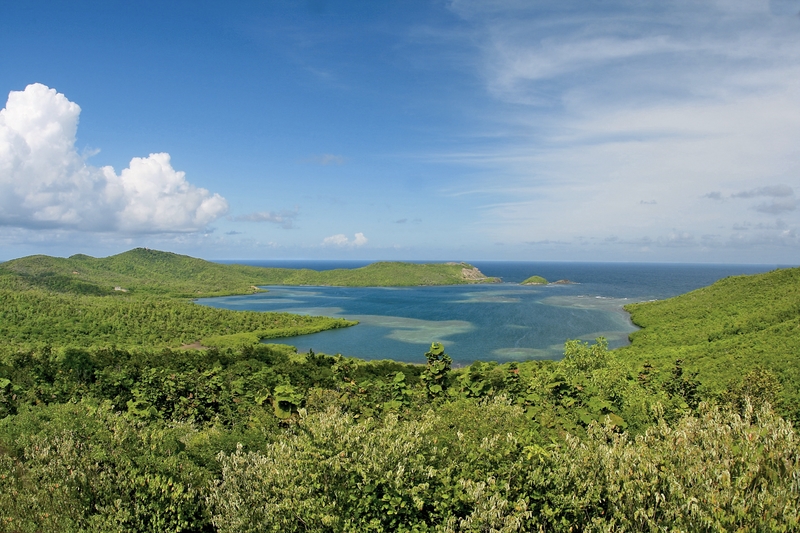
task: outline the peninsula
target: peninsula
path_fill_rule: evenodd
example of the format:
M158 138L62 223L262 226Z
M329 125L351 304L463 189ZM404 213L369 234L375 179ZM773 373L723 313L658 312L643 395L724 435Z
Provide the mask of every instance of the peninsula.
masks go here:
M143 346L174 348L182 346L222 348L256 344L265 339L293 336L351 326L358 322L338 318L313 317L283 313L266 313L217 309L193 304L191 300L202 297L245 294L261 291L258 285L397 286L439 285L496 282L468 263L420 264L393 262L375 263L362 268L324 271L283 269L220 264L173 253L139 248L103 259L77 254L67 258L36 255L0 263L0 337L10 346L32 346L46 343L52 346Z
M204 297L251 293L258 291L257 285L290 285L376 287L444 285L499 282L499 278L487 277L475 267L464 262L430 263L378 262L360 268L319 271L306 269L270 268L230 264L221 264L178 254L142 248L138 248L102 259L80 254L65 259L41 255L31 256L0 263L0 287L31 288L91 295L106 295L117 292L185 297Z

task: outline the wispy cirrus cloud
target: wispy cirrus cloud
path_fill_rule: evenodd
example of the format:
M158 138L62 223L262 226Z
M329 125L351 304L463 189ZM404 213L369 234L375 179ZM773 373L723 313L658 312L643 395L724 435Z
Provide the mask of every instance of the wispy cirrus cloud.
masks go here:
M449 7L473 28L468 38L476 52L472 65L491 100L483 141L473 134L471 148L440 155L441 162L468 168L473 178L447 188L451 197L470 196L481 216L480 230L491 239L523 243L531 233L541 236L541 242L573 242L580 234L601 240L608 235L620 236L616 243L632 243L648 234L655 244L703 248L709 239L678 238L685 234L719 235L724 242L733 242L730 228L745 210L755 223L760 217L796 212L795 190L800 184L800 156L796 148L800 127L800 18L771 8L773 2L740 2L724 0L707 3L670 1L653 4L610 1L600 7L573 0L552 4L514 0L454 0ZM732 210L727 201L762 198ZM800 219L786 217L788 226L800 229ZM783 186L762 186L765 181L785 181ZM733 198L733 190L747 194Z
M299 209L295 209L294 211L280 211L282 212L266 211L256 212L244 215L237 216L232 219L236 221L260 223L263 222L277 224L286 229L294 229L294 221L299 214Z
M345 164L346 160L344 156L334 154L330 154L329 153L316 155L311 157L309 161L315 164L323 166L327 166L334 165L339 166Z
M745 191L743 191L731 194L731 198L743 198L766 197L773 197L778 198L794 196L794 191L790 186L783 184L760 187Z
M793 188L785 184L780 184L776 185L763 186L733 193L727 197L718 191L711 192L702 196L713 200L723 200L727 198L736 200L741 199L768 198L766 200L750 207L755 211L767 214L775 215L795 210L797 206L797 201Z
M779 185L769 186L755 188L747 191L742 191L731 195L732 198L751 198L766 197L771 199L753 206L754 210L763 213L776 215L782 213L795 210L797 206L797 202L793 189L784 183Z

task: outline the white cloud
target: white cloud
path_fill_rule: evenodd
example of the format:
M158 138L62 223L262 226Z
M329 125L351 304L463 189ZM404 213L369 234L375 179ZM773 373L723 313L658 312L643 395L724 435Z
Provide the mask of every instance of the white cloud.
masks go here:
M367 243L368 239L360 232L354 235L354 239L351 241L343 234L338 234L324 238L321 246L329 247L350 248L360 247Z
M133 158L129 166L118 175L112 167L97 168L87 164L85 158L78 154L75 146L80 107L55 90L38 83L30 85L23 91L11 91L6 106L0 113L0 225L28 228L57 228L90 231L141 233L191 232L200 230L226 212L229 206L224 198L186 182L185 173L172 168L168 153L151 154L145 158Z
M543 240L572 242L580 236L601 240L615 234L625 243L649 236L652 246L682 244L705 247L704 239L689 239L686 235L718 235L723 242L732 242L731 225L745 215L755 223L778 214L785 216L789 229L800 229L794 190L800 187L800 159L796 144L800 134L800 18L771 15L766 3L740 2L697 3L678 1L655 3L606 2L601 7L580 2L541 3L518 0L454 0L449 6L475 29L469 38L478 51L474 65L492 102L483 148L465 149L440 159L476 169L471 175L479 176L452 187L451 197L465 197L479 208L478 228L489 239L524 243L533 232ZM786 183L765 188L764 183ZM733 200L760 197L758 201Z

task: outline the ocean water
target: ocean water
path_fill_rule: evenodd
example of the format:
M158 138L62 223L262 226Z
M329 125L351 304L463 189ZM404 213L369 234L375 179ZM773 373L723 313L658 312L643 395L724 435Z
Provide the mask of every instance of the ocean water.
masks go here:
M261 311L276 311L347 318L360 321L358 326L296 337L268 340L295 345L300 352L313 351L372 359L392 359L409 362L425 362L424 354L433 341L442 342L456 365L467 365L474 361L501 361L562 358L564 342L570 339L592 340L604 336L612 348L628 344L628 335L636 329L622 307L628 303L667 298L708 285L723 277L769 271L779 265L640 264L626 263L490 262L471 262L487 275L501 277L503 284L400 288L298 287L275 286L260 294L202 299L197 303L219 308ZM234 261L241 264L321 270L364 266L370 262L315 261ZM540 275L551 281L566 279L573 283L545 286L522 286L518 283L532 275Z

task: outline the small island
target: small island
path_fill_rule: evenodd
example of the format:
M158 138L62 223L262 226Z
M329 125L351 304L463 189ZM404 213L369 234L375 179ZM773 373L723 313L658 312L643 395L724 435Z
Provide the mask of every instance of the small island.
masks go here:
M543 277L535 275L524 280L520 285L547 285L548 281Z

